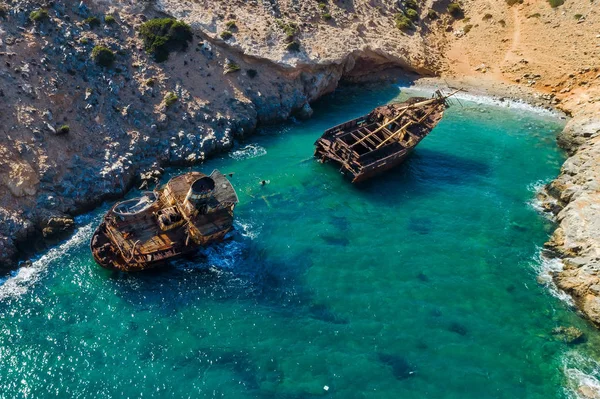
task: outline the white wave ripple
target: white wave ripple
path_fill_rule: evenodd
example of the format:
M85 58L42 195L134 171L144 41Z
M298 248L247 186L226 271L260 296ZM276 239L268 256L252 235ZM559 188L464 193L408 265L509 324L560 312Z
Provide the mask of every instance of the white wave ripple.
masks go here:
M559 112L536 106L522 100L518 100L502 97L504 100L500 100L501 97L497 97L483 94L471 94L467 92L459 92L452 97L452 98L482 105L489 105L535 113L543 116L558 117L562 115ZM415 94L424 94L431 95L437 90L441 89L450 94L451 90L443 87L429 86L400 86L399 88L404 92Z
M90 223L77 229L73 236L61 244L52 248L46 253L35 260L29 265L21 267L13 272L9 277L0 282L0 300L5 300L11 298L16 298L26 293L30 287L36 283L43 275L51 263L64 257L66 253L90 239L93 232L93 223Z
M557 258L551 258L545 255L544 254L541 248L537 250L537 254L531 263L532 268L535 270L538 276L538 282L546 286L549 292L555 297L572 307L576 306L571 296L556 286L553 279L553 274L562 270L564 266L561 259Z
M600 399L600 363L593 359L584 355L577 351L570 351L563 356L562 363L563 370L566 380L565 394L570 399Z
M543 193L546 185L550 182L543 180L539 180L535 182L528 185L527 190L533 193L533 198L527 202L529 206L549 220L554 221L556 220L554 216L551 212L546 211L542 204L545 202L538 198L539 194ZM546 201L554 204L558 203L556 199L550 196L546 196Z
M266 155L268 151L263 147L256 144L249 144L239 149L231 152L230 151L229 156L236 160L242 160L254 158Z

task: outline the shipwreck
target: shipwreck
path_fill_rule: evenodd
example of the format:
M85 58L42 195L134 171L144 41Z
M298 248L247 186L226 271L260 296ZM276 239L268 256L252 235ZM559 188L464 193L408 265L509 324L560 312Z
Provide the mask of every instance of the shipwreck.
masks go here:
M144 192L141 197L118 203L110 209L93 235L90 245L94 259L100 265L108 269L123 271L141 271L162 265L176 257L196 252L199 248L223 239L233 227L234 209L239 200L235 190L227 178L216 169L208 176L199 172L191 172L174 177L163 186L153 191Z
M442 118L445 110L449 104L447 99L458 91L446 96L438 90L432 98L413 97L402 103L394 103L376 108L368 114L344 123L329 129L315 142L315 157L322 162L332 161L340 166L340 172L356 183L369 179L402 163L419 143L424 138L429 134Z

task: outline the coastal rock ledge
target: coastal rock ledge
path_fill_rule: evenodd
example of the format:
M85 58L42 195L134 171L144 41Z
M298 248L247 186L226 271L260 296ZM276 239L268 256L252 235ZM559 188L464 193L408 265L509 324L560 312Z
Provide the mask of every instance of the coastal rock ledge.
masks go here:
M559 177L546 187L548 201L545 208L553 210L559 225L546 246L554 256L561 258L563 265L562 270L555 271L553 277L557 287L571 295L578 307L591 322L600 328L600 122L596 108L589 106L580 110L567 125L558 138L558 143L571 154L562 167Z

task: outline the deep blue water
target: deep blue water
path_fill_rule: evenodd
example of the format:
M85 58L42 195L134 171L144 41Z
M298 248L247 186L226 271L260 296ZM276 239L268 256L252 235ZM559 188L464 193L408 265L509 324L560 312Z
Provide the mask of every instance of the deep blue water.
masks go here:
M364 113L399 94L396 87L343 90L317 104L312 120L269 128L237 145L236 150L195 168L209 173L214 168L233 175L232 181L240 196L235 233L226 242L207 249L195 260L182 260L169 268L155 272L127 275L105 271L93 263L86 242L108 206L77 219L81 227L73 238L46 253L29 268L20 269L0 285L0 397L152 397L301 398L320 396L343 398L559 398L573 395L566 387L577 389L585 375L577 369L587 364L586 374L595 368L588 343L574 349L553 337L551 330L560 325L576 325L594 338L592 331L571 309L535 281L540 267L539 250L555 226L532 207L536 186L556 176L564 157L554 143L562 124L558 119L519 108L508 108L465 101L450 108L441 123L400 168L358 187L345 182L334 166L313 161L313 143L324 129ZM170 169L168 177L189 169Z

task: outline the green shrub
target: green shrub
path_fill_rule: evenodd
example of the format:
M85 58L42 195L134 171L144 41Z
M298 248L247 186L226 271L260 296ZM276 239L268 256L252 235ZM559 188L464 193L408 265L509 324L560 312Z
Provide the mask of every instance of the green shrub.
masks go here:
M464 15L462 9L458 3L454 2L453 2L448 5L447 9L450 14L451 15L455 18L460 18Z
M47 10L42 9L39 9L32 11L29 16L29 19L34 22L42 22L48 19L49 17Z
M173 92L168 92L165 96L163 100L166 106L169 107L173 105L178 100L178 96Z
M89 27L93 29L101 25L101 23L100 19L95 16L92 16L84 20L84 21Z
M463 30L464 34L467 34L473 27L473 25L472 24L468 24L464 26Z
M321 15L321 17L325 20L330 20L332 19L332 15L328 12L326 12Z
M237 26L236 21L232 20L226 23L226 26L228 30L232 30L237 29Z
M318 8L321 10L325 10L327 6L327 4L322 2L321 1L318 5Z
M220 36L223 40L227 40L233 37L233 36L232 32L226 30L221 33Z
M506 3L510 6L517 4L522 4L523 2L523 0L506 0Z
M419 17L418 12L415 10L410 8L406 10L405 15L412 21L416 21Z
M396 13L394 17L396 27L402 31L406 31L412 29L413 27L412 21L403 13Z
M91 57L97 64L104 67L108 67L112 65L116 57L113 51L106 47L102 46L95 46L92 51Z
M142 24L139 29L139 33L143 40L145 49L148 53L153 55L154 59L158 62L166 61L171 50L186 49L188 42L192 40L193 36L190 26L184 22L169 18L151 19Z
M56 130L56 134L61 135L66 134L70 132L70 128L68 124L67 126L66 124L61 126Z
M430 20L434 20L438 18L438 16L437 12L432 9L430 9L427 14L427 16Z
M300 51L300 44L298 41L294 40L286 45L286 49L291 52L296 52Z
M257 71L253 69L249 69L246 71L248 76L251 78L255 78L257 75Z
M564 4L564 0L548 0L552 8L554 8Z
M112 15L105 15L104 20L106 25L107 24L112 24L116 22L116 20L114 16Z
M576 20L580 20L583 16L582 14L575 14L574 17Z
M419 8L416 0L405 0L404 3L405 7L411 9L417 10Z
M89 39L86 37L84 37L80 39L79 42L84 45L88 44L89 43Z
M232 61L230 61L226 63L224 73L226 74L236 72L240 70L241 69L239 65Z

